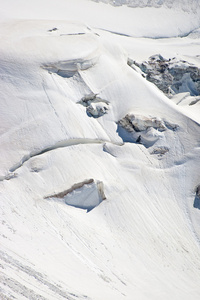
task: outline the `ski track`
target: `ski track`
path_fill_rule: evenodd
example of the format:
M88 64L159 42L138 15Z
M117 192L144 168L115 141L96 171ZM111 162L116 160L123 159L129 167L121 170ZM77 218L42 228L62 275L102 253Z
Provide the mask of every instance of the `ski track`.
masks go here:
M34 300L61 299L71 300L80 299L89 299L88 297L80 295L76 295L62 290L58 284L52 283L52 279L49 283L47 276L36 271L30 267L23 264L6 253L0 250L0 259L4 269L0 273L0 278L5 285L9 287L11 291L18 295L22 296L26 299ZM32 289L28 288L23 284L22 284L17 280L13 278L7 276L6 273L7 268L17 271L18 275L17 277L19 278L20 274L27 279L28 283L34 288ZM43 297L42 295L38 294L39 290L48 297ZM47 296L48 290L50 290L49 296ZM37 293L34 290L36 287ZM22 283L25 278L22 279ZM20 299L22 298L17 298Z
M75 231L75 227L74 229L67 220L64 221L67 223L67 227L80 243L90 254L91 256L99 262L99 264L103 264L104 268L104 270L108 271L108 273L112 274L121 284L126 285L124 281L109 268L104 262L100 260L94 251L92 251L91 247L85 242L83 238L80 237L79 233ZM64 242L73 254L74 254L88 267L93 271L98 274L98 276L102 278L106 278L106 280L104 279L102 280L108 281L112 284L112 280L107 277L104 273L102 269L101 269L97 266L98 265L93 263L84 256L78 251L73 248L69 243ZM50 219L48 219L48 222L50 222L54 231L55 231L56 235L59 235L63 243L63 239L62 236L57 230ZM59 218L62 219L62 217L59 209L56 209L57 214L61 217ZM112 288L118 290L116 291L120 292L113 284Z

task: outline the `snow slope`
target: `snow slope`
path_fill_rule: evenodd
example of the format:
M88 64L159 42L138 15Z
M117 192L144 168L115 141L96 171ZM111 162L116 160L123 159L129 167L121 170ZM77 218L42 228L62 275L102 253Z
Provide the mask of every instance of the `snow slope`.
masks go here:
M127 62L129 58L141 61L158 52L168 58L175 56L199 66L199 38L183 37L160 39L135 38L111 33L110 29L135 36L128 22L129 14L143 13L143 8L116 7L84 0L60 1L60 6L48 0L48 11L46 1L27 2L21 0L17 3L9 0L1 5L0 50L0 91L1 95L0 124L0 190L1 208L0 299L90 299L95 300L170 299L197 300L200 296L199 280L200 276L200 209L198 192L199 180L200 150L199 129L200 123L198 102L192 107L177 105L144 78L139 70L131 68ZM96 9L112 16L117 8L124 19L118 23L112 18L110 25L102 20ZM138 30L137 36L156 36L153 25L148 27L145 20L143 27L136 23ZM188 21L184 23L182 10L175 10L186 27L184 32L189 32L196 21L188 12ZM159 34L174 36L180 33L179 27L174 31L170 28L164 33L165 25L159 27ZM157 15L157 8L150 8ZM123 22L127 18L126 29Z
M20 0L16 1L10 0L5 1L1 0L0 3L1 5L0 16L2 20L11 19L43 19L80 21L90 26L136 37L141 37L141 36L157 38L160 37L184 36L195 29L200 27L200 5L199 0L178 0L174 1L170 0L166 1L148 1L148 7L139 7L145 5L146 0L138 1L137 0L136 7L129 7L125 5L115 7L109 4L99 2L99 3L89 0L59 0L59 2L51 0L34 1Z

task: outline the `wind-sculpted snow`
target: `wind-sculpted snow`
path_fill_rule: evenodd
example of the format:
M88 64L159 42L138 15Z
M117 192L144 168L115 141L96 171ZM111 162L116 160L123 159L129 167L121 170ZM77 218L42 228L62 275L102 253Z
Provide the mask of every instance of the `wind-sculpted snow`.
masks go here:
M200 125L198 96L178 94L170 99L151 82L147 81L139 67L135 65L131 69L127 62L136 61L140 64L154 54L159 53L168 60L177 54L179 60L185 60L199 69L199 38L152 39L136 38L110 33L111 29L119 33L124 23L132 33L137 28L123 22L134 9L129 7L117 7L85 0L73 0L56 2L36 1L23 7L24 0L20 0L22 12L18 12L18 3L10 12L10 19L14 11L22 19L24 13L29 20L7 20L0 25L0 103L0 174L1 224L0 245L1 272L0 299L44 299L53 300L69 299L108 300L113 299L170 300L199 300L200 296L200 220L199 197L200 142L199 137ZM109 9L123 13L123 21L118 16L120 27L115 20L106 18ZM55 18L77 18L78 9L86 26L76 22L56 21ZM105 30L90 28L100 18ZM47 15L52 21L32 20ZM2 7L6 16L7 0ZM102 20L103 15L110 26ZM148 31L152 35L152 26ZM138 31L140 37L144 32ZM180 105L186 102L191 105Z
M105 140L101 140L95 139L97 140L87 139L68 139L68 140L56 143L55 145L45 148L38 152L33 152L28 155L24 156L20 161L20 162L16 164L9 169L9 173L4 177L0 179L3 180L5 179L8 180L17 176L17 173L13 173L18 169L27 161L31 158L42 154L59 148L68 147L81 144L102 144L106 142ZM35 168L37 169L33 169L33 171L37 172L39 169ZM120 143L117 144L120 145Z
M64 191L54 195L46 196L45 199L54 199L52 200L58 199L69 205L79 208L83 209L87 209L87 212L91 211L94 208L99 205L102 201L106 199L104 192L103 183L104 182L98 181L94 182L94 179L88 179L90 180L85 180L82 182L74 184L72 187Z
M86 70L96 64L95 58L90 59L92 60L75 60L63 61L48 65L44 65L43 68L47 70L51 73L55 73L62 77L67 78L73 77L79 70Z

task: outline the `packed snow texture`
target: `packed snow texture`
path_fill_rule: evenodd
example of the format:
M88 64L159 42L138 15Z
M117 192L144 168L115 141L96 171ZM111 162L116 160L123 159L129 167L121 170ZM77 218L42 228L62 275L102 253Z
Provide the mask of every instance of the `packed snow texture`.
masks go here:
M0 51L0 197L1 203L0 268L0 299L32 299L53 300L57 299L118 300L126 299L157 300L200 300L200 183L200 103L198 95L192 95L187 91L173 95L170 99L152 82L146 80L144 73L138 66L156 53L168 60L176 57L177 61L200 68L199 51L200 47L199 22L195 11L185 12L178 8L167 9L168 1L161 7L136 8L124 6L117 7L88 0L61 0L57 2L49 0L24 1L1 1ZM183 1L187 7L196 2ZM195 29L193 33L183 37L177 37L188 33Z

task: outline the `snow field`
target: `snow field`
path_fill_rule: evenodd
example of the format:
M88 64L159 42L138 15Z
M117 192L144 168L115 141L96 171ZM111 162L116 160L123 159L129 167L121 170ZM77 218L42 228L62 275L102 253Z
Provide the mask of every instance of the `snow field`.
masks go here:
M183 37L159 39L142 38L146 36L151 37L184 35L199 25L199 19L191 13L160 8L158 18L154 8L132 10L129 6L115 7L86 0L60 1L60 5L51 1L37 1L26 6L24 0L17 2L9 1L2 4L0 35L0 80L1 84L0 137L0 172L1 225L1 283L0 298L33 299L90 299L95 300L148 299L197 300L200 296L198 282L200 275L200 253L199 249L200 225L199 209L194 207L196 188L199 184L199 122L198 103L188 109L188 105L177 105L138 72L127 64L129 58L140 62L159 52L166 57L176 56L199 65L199 38ZM73 189L74 184L88 182L89 179L102 182L106 199L96 206L99 194L93 182L88 188L84 185L72 195L72 201L51 197ZM135 140L125 141L126 129L120 134L118 122L128 115L132 118L127 127L142 137L141 142ZM97 207L87 213L82 206L89 188L93 194L88 200ZM108 109L102 114L98 112L105 102ZM108 31L113 31L141 38L136 38L115 34ZM141 22L141 15L144 20L148 16L149 26ZM93 107L94 115L88 113L88 107ZM161 147L166 147L169 151L160 153ZM175 131L170 124L178 125ZM71 206L74 202L80 208ZM162 128L156 127L159 122Z

